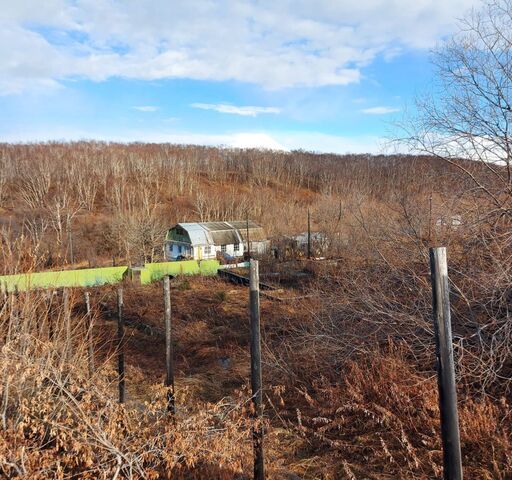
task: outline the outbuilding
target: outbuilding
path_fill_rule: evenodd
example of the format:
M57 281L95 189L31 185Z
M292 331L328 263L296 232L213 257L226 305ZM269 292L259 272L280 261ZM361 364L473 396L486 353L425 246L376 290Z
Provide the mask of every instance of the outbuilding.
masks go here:
M263 227L252 221L232 221L230 222L213 222L179 223L167 231L165 246L165 256L167 260L192 259L214 259L220 256L227 258L243 257L249 244L250 253L266 253L269 243Z

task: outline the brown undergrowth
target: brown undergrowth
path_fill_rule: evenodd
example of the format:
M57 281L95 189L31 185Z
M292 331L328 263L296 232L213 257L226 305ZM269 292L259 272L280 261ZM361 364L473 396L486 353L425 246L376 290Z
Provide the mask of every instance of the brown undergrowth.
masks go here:
M355 478L384 479L389 478L418 479L439 478L442 474L442 458L440 441L438 399L433 357L429 365L415 365L412 345L390 339L379 345L378 338L371 335L366 340L376 342L362 353L362 345L355 351L347 350L346 340L341 336L335 344L318 325L319 295L300 302L282 303L262 298L262 313L264 348L264 380L266 387L266 412L269 428L266 444L270 478ZM249 374L249 331L246 289L214 279L189 279L185 290L179 278L172 285L173 327L177 364L177 390L185 389L193 402L206 398L213 401L247 391ZM509 406L505 397L496 401L489 397L473 398L468 390L460 389L460 416L465 475L471 479L506 479L512 467L510 452ZM148 377L155 381L163 376L163 346L161 286L153 285L131 291L125 313L134 326L143 324L144 328L132 328L128 344L129 362L135 384L144 385ZM346 327L342 322L336 328L348 332L353 318L348 318ZM109 304L114 309L114 295ZM359 323L359 334L365 323Z
M299 428L312 455L329 457L328 466L329 478L357 478L382 479L386 478L425 479L442 477L442 454L440 442L437 386L435 377L426 377L414 369L398 350L393 349L387 352L377 352L347 364L341 378L336 383L324 377L314 381L311 390L301 392L304 403L303 410L298 409ZM461 402L460 413L461 435L465 478L478 479L507 479L512 467L509 418L510 410L506 401L495 403L486 398L480 401L465 399Z
M71 341L66 340L66 312L54 302L53 337L50 341L46 297L32 294L30 308L23 293L9 298L2 311L2 408L4 421L0 452L1 473L8 478L250 478L251 456L248 390L249 363L247 289L215 279L175 279L172 284L173 328L176 362L177 415L171 419L165 409L166 392L162 385L164 372L163 307L161 286L125 287L127 404L121 408L116 402L115 342L115 288L104 288L93 291L95 353L98 366L93 376L89 378L81 291L74 291ZM393 342L335 361L329 342L317 342L314 354L301 333L307 328L315 330L317 298L289 304L263 298L264 373L267 428L266 448L269 479L336 479L439 478L442 466L435 372L414 366L407 347ZM506 479L511 469L509 411L507 400L494 401L486 396L477 401L461 392L460 417L466 479Z
M180 221L230 220L248 217L264 225L279 255L261 264L265 282L281 282L283 302L262 297L263 368L267 430L265 447L268 479L440 479L442 467L427 247L439 244L448 247L453 329L465 479L512 479L510 416L510 394L512 387L512 324L510 320L512 248L509 197L483 165L460 160L471 176L457 174L458 169L436 158L407 156L345 156L144 144L123 145L81 142L69 144L0 145L0 272L9 273L160 260L165 229ZM249 333L247 289L215 279L179 278L172 281L173 336L176 364L177 415L173 420L165 411L163 309L161 285L125 287L127 403L117 406L115 287L102 287L91 291L94 319L95 374L88 372L88 333L81 290L72 293L72 311L65 312L62 299L35 292L0 298L0 475L9 478L249 478L252 470L249 413ZM313 253L326 261L305 261L303 250L288 237L307 231L307 210L322 241L314 244ZM496 193L503 207L497 208L472 182L471 175Z
M53 312L54 317L44 316L46 298L32 295L33 304L26 304L24 294L11 296L2 308L1 392L2 434L0 442L0 475L6 478L46 479L51 478L236 478L249 468L251 451L248 436L247 396L241 392L215 402L189 400L189 388L179 385L177 401L180 407L176 415L172 417L166 410L166 391L160 382L155 384L143 376L131 375L127 380L145 391L145 399L134 396L123 406L117 404L116 391L117 376L113 368L113 359L107 343L103 342L104 358L99 362L92 376L88 372L87 346L83 333L84 318L76 315L71 318L71 335L67 335L66 319L69 312Z

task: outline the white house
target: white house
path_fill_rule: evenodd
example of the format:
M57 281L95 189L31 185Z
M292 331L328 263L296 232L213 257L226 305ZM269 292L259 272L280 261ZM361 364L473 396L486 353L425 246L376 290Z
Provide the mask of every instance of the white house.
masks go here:
M270 244L262 227L252 221L233 221L231 222L213 222L179 223L167 231L165 246L165 256L167 260L190 259L215 259L219 255L236 258L242 257L247 250L247 241L251 253L264 253Z

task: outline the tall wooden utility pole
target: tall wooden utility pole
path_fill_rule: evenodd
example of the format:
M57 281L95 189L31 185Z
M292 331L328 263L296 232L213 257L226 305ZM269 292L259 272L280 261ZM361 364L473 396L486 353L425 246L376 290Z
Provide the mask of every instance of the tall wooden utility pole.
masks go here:
M249 219L247 216L246 223L246 227L247 245L247 256L249 260L251 257L250 247L249 230Z
M310 259L311 257L311 225L310 210L308 209L308 222L307 241L307 258Z
M67 223L68 243L70 259L70 263L73 264L74 262L73 242L71 224L71 220L68 215L67 219Z
M428 235L428 241L431 242L432 234L431 229L432 231L432 203L433 201L432 194L431 192L429 199L429 216Z

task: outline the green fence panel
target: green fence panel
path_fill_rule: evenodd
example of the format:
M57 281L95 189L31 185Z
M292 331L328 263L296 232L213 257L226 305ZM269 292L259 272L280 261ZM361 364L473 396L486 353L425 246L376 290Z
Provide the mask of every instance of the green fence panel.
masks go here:
M220 262L217 260L204 260L200 261L200 271L202 275L217 275L220 266Z
M23 291L34 289L41 289L71 287L90 287L108 284L115 284L121 282L130 269L126 266L60 271L39 272L0 276L0 289L12 292L16 290ZM216 260L204 260L200 261L191 260L185 261L153 263L147 264L139 270L132 271L140 271L140 284L147 284L161 280L164 276L193 275L216 275L219 269L220 263Z
M39 272L12 275L0 276L0 285L9 292L17 290L22 291L33 289L41 289L65 287L85 287L100 286L106 284L113 284L121 282L128 268L124 266L118 267L111 267L65 271Z
M165 262L146 264L144 268L141 269L140 276L141 284L148 284L159 280L166 276L191 275L216 275L220 264L217 260L202 260L204 261L189 260L185 261Z

